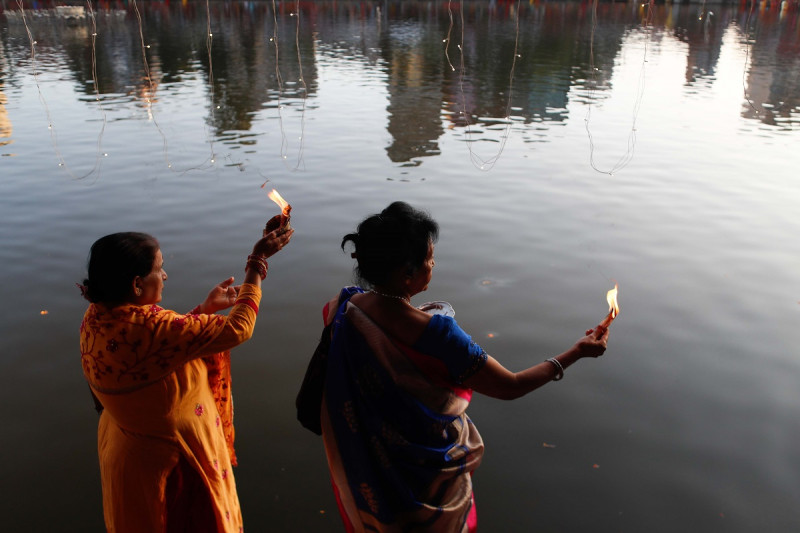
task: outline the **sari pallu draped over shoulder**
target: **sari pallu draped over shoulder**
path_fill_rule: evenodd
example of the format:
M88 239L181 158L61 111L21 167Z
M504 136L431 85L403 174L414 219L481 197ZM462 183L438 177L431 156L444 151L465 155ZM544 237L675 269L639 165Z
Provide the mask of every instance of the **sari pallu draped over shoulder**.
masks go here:
M458 385L482 367L487 355L449 318L434 316L422 339L411 348L391 338L360 309L349 301L349 293L335 316L333 339L329 353L322 413L323 436L336 497L347 531L414 532L472 532L477 528L471 474L481 463L484 442L466 412L472 391Z

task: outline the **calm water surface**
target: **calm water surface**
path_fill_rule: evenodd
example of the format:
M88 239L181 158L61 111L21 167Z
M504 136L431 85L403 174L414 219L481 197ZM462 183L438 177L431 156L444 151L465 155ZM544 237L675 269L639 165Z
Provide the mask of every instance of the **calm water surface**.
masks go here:
M92 3L95 16L69 19L47 5L2 1L0 17L0 276L3 297L0 401L6 408L2 512L7 531L102 531L95 415L78 361L78 328L85 306L76 289L92 241L112 231L141 230L159 237L170 276L163 305L188 311L220 280L242 273L245 258L264 221L278 211L265 195L274 186L293 204L294 244L273 259L254 339L234 351L240 495L248 531L342 532L330 489L321 441L295 423L293 401L319 330L321 304L351 280L352 260L337 245L361 218L400 198L430 211L442 226L433 284L415 303L443 299L454 304L460 324L509 368L518 370L563 350L606 313L604 294L617 280L622 308L606 357L576 364L562 380L513 403L475 397L470 412L488 445L484 463L474 477L482 532L798 531L800 491L800 353L796 342L800 311L800 149L800 27L796 2L781 6L736 4L656 5L651 11L637 3L545 2L276 2L177 3Z

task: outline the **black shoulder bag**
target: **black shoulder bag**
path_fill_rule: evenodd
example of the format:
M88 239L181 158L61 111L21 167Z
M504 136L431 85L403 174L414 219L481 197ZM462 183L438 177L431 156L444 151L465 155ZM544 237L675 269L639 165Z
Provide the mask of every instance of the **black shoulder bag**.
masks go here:
M303 427L318 435L322 435L321 424L321 405L326 373L327 357L331 342L332 322L324 327L320 340L312 356L308 366L299 392L296 399L297 418Z

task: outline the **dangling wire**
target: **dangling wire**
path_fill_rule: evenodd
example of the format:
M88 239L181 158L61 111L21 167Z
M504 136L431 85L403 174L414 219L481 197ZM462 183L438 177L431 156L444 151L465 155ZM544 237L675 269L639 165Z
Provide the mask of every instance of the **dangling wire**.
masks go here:
M91 51L91 68L95 100L103 116L103 123L97 141L97 154L94 168L90 173L82 177L86 177L96 170L99 176L103 153L102 150L102 140L107 122L107 116L101 102L98 83L96 49L97 30L96 19L91 0L85 0L90 17L92 30L91 35L92 50Z
M154 83L152 79L146 51L150 47L145 42L143 31L143 25L141 16L136 0L131 0L131 4L137 19L142 54L143 68L148 85L148 89L144 93L144 97L147 108L148 117L152 122L161 136L163 144L162 150L165 162L168 168L173 168L168 153L168 141L166 136L161 128L153 111L152 98L156 91Z
M213 36L211 28L211 17L209 0L206 0L206 42L208 62L208 78L210 106L210 121L212 128L215 121L215 111L217 107L215 99L215 91L212 54ZM209 143L210 155L209 163L214 164L216 159L214 148L214 138L213 131L210 135L208 125L206 127L206 136Z
M640 6L645 9L645 15L642 22L645 32L645 38L642 64L637 85L636 95L633 108L631 129L628 137L626 151L609 170L602 170L595 165L594 156L595 147L590 127L590 120L594 97L594 89L597 84L597 69L594 63L594 41L597 22L597 12L598 0L593 0L592 9L592 19L590 37L590 70L589 99L585 121L585 126L589 140L590 154L590 164L595 171L606 174L611 175L628 165L633 158L636 144L636 124L644 94L645 82L645 68L648 58L649 43L651 36L654 6L654 0L650 0Z
M278 90L277 104L277 108L281 138L280 152L281 158L285 161L287 157L286 155L287 141L283 125L282 108L283 81L280 71L279 58L280 60L279 51L277 21L277 10L275 0L272 0L273 22L273 36L269 39L273 42L275 53L275 70L276 82Z
M67 167L59 148L56 134L50 110L40 86L37 67L36 50L37 41L34 40L32 33L28 24L26 14L22 0L16 0L20 10L21 16L30 44L31 71L38 93L39 99L43 106L45 111L52 143L59 163L59 167Z
M55 126L49 106L41 88L37 66L36 49L37 42L34 38L27 20L25 9L22 0L16 0L18 5L25 30L29 40L31 52L30 56L32 76L37 89L39 99L45 111L52 144L58 162L58 166L62 168L74 179L80 180L99 172L102 159L102 138L106 124L106 114L100 102L96 70L96 53L95 42L97 34L94 13L91 3L87 0L92 23L92 71L96 100L103 116L103 125L97 140L98 150L93 169L81 176L75 175L68 166L61 152Z
M451 8L451 1L448 1L447 8L449 19L449 25L446 37L444 40L445 44L445 54L448 64L453 72L456 70L452 63L449 53L449 47L451 40L451 35L454 24L453 16ZM463 31L462 33L462 43L463 41ZM463 16L462 19L463 22Z
M461 114L466 125L466 142L472 164L478 169L487 171L491 170L498 160L504 149L510 134L512 124L510 113L512 102L514 77L517 60L520 56L518 52L519 38L519 0L517 0L513 8L515 23L515 37L512 63L509 75L509 82L507 102L505 116L505 128L501 137L500 146L496 154L488 159L481 158L472 148L472 132L470 118L466 108L466 99L464 90L465 58L463 46L465 42L465 23L463 9L463 3L459 3L459 8L461 28L461 40L457 47L460 53L459 78L459 87L461 98ZM445 41L445 54L452 71L456 70L451 62L449 54L450 37L453 26L453 20L451 8L451 1L448 1L448 13L450 17L450 24Z
M299 9L299 0L295 1L295 12L290 13L290 16L296 17L295 40L298 61L300 68L300 79L303 89L303 100L301 118L300 146L298 150L297 164L292 168L287 164L289 143L287 137L284 126L283 117L283 79L280 70L280 57L279 53L277 11L275 0L272 0L273 22L273 34L270 40L274 44L275 56L275 72L278 91L277 106L278 117L281 136L280 155L285 165L293 170L297 170L303 163L302 156L304 140L304 125L305 109L307 94L305 81L302 72L302 66L299 43L299 18L300 14Z
M299 0L295 1L295 43L298 66L299 74L299 81L302 87L302 100L300 124L299 146L298 150L297 159L294 169L295 171L303 165L303 154L305 138L304 134L305 122L305 116L307 97L307 87L303 73L301 52L299 39L300 25L300 9Z
M182 174L190 171L207 169L215 163L215 158L213 138L206 127L206 134L210 147L210 156L203 163L180 170L175 170L169 156L168 138L159 123L153 108L153 101L152 97L156 92L156 85L152 77L146 51L151 47L145 41L141 14L136 0L130 0L137 19L144 74L149 87L144 92L144 100L147 106L148 117L153 123L162 138L162 150L165 163L169 169ZM212 114L211 119L213 120L214 101L213 80L213 66L211 62L211 43L213 35L210 30L210 14L207 2L207 34L206 43L209 62L209 83L211 87L211 102Z
M750 8L746 19L744 31L745 49L745 58L742 77L742 81L743 95L748 104L755 113L756 117L760 118L761 114L749 97L746 78L747 76L748 63L750 59L750 26L751 18L753 14L755 5L755 0L750 0Z

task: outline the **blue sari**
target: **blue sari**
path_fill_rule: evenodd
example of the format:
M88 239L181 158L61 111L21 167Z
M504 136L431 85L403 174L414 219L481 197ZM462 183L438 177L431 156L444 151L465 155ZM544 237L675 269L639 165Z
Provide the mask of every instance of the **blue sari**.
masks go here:
M487 354L449 317L434 315L422 336L413 346L407 346L390 337L362 311L349 301L351 296L364 291L356 287L343 288L334 322L332 343L329 351L322 414L323 439L339 508L347 531L474 532L477 523L470 474L479 466L483 452L483 441L466 413L472 391L459 385L485 365Z

